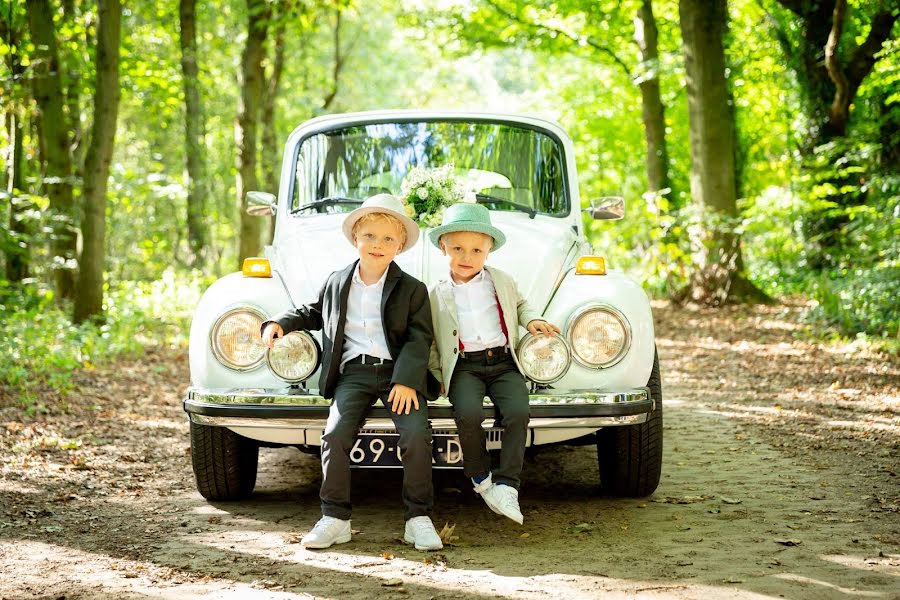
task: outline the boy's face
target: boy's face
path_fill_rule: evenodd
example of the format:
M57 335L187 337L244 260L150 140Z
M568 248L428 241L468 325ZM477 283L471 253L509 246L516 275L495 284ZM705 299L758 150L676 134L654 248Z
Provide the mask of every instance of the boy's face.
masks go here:
M493 239L488 235L476 232L453 232L441 236L440 241L441 251L448 257L451 274L456 283L464 283L469 281L481 271L493 245Z
M354 236L355 244L360 256L361 266L367 270L381 272L388 267L401 248L401 233L396 226L385 220L375 220L366 222L358 226Z

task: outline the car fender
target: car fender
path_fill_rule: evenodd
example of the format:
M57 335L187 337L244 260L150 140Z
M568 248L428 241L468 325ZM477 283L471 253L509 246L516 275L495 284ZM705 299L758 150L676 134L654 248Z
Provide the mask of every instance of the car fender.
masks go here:
M247 277L236 271L214 282L202 296L193 315L190 334L189 355L192 386L213 389L248 388L279 388L287 385L270 371L265 361L250 371L236 371L222 365L216 358L211 349L210 338L215 321L226 311L243 306L257 309L268 319L293 305L278 273L274 271L272 277L265 278Z
M609 305L623 314L631 330L630 348L619 362L607 368L600 369L584 367L573 359L567 374L551 387L559 389L595 389L601 391L612 391L646 385L653 366L655 350L655 338L653 318L649 299L639 284L619 271L611 270L606 275L591 275L577 274L572 268L565 276L552 297L544 313L546 319L560 327L565 340L569 342L570 319L583 307L594 304Z

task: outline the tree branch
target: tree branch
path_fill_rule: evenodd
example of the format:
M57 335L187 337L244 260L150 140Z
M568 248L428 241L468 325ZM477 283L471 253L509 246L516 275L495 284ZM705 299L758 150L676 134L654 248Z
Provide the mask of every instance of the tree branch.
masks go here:
M848 81L839 60L837 52L843 30L847 7L847 0L837 0L834 7L832 19L832 27L825 48L825 65L829 76L835 85L835 94L830 111L830 121L841 129L845 128L849 115L850 93Z
M539 23L532 22L500 6L492 0L483 0L491 7L500 14L508 19L520 24L531 30L540 31L542 30L558 34L577 44L585 44L597 51L609 57L623 72L626 76L631 77L632 68L613 51L609 47L603 46L592 40L588 36L580 37L566 31Z
M333 102L339 90L339 84L340 74L343 67L346 56L342 54L340 34L342 21L342 10L339 5L335 10L335 24L333 33L334 53L334 58L332 88L323 103L322 110L328 110Z

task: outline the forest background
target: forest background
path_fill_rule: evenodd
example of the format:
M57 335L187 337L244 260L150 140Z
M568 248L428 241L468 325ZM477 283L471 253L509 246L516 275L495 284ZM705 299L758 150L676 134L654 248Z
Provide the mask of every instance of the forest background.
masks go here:
M246 190L276 191L283 143L294 126L321 114L382 108L445 108L536 113L559 121L574 139L583 199L615 194L628 198L626 220L613 224L585 220L592 242L613 266L631 272L655 297L708 305L767 300L806 305L809 335L897 352L900 342L900 4L895 0L576 0L521 2L505 0L329 0L161 1L2 0L0 20L3 125L0 137L0 405L18 404L28 413L51 411L72 387L72 373L152 347L184 348L192 309L205 287L260 249L270 234L264 219L246 220Z

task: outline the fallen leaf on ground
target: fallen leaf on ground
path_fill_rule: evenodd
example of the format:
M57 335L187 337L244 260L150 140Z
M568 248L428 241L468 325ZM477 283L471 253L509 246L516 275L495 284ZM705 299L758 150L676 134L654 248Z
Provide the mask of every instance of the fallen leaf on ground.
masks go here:
M451 526L447 523L445 524L439 533L439 537L444 544L450 544L453 540L458 539L458 536L454 536L453 533L455 529L455 524Z
M577 533L583 533L593 531L594 527L588 523L580 523L572 526L572 530Z

